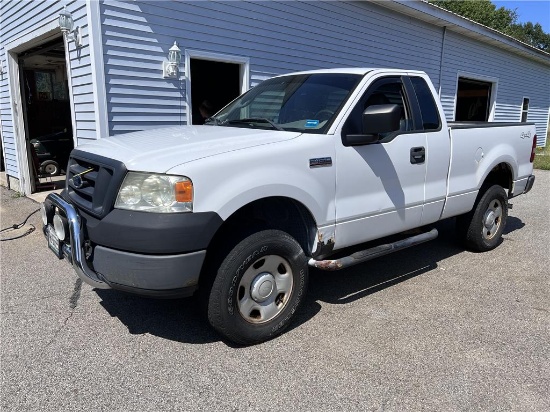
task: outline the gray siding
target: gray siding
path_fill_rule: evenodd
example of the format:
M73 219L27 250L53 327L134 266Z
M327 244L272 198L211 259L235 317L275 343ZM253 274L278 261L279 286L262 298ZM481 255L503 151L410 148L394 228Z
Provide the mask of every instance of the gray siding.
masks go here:
M76 26L80 26L83 36L83 47L76 51L74 43L70 42L70 62L76 120L76 128L73 132L79 144L87 140L96 138L96 126L93 117L93 103L94 99L90 71L90 63L86 4L84 0L58 2L46 1L13 1L3 0L0 4L0 59L5 69L7 63L6 46L56 21L63 5L67 5L67 9L72 13ZM19 179L19 169L16 156L15 137L9 88L9 81L5 72L0 80L0 114L2 128L1 132L5 151L6 173Z
M544 144L548 119L550 68L487 45L477 43L451 31L447 32L443 51L443 29L400 14L372 3L336 1L326 2L227 2L105 1L101 6L110 133L115 134L161 126L187 123L187 109L185 81L162 79L161 64L175 39L184 53L188 49L250 58L250 83L252 87L266 78L291 71L325 68L355 66L405 68L427 71L437 90L442 66L441 99L447 118L452 119L454 111L457 73L462 71L499 78L495 121L519 121L523 96L531 98L528 120L536 122L539 144Z
M17 164L17 157L14 136L14 129L10 106L10 97L8 89L8 79L6 71L6 62L5 51L3 43L0 43L0 62L3 71L0 78L0 123L1 127L0 134L1 136L5 162L5 169L7 174L19 178L19 174ZM0 7L0 13L3 13L2 9Z
M322 68L357 66L374 66L400 68L414 68L427 71L436 83L438 79L442 29L396 14L376 5L364 2L173 2L130 2L106 1L101 5L108 109L110 132L114 134L167 125L185 124L187 120L187 105L185 101L185 81L162 79L161 62L166 59L168 50L176 39L183 52L187 49L246 57L250 57L250 81L251 87L267 77L292 71Z
M500 50L492 46L476 42L452 32L447 32L443 62L442 79L442 94L441 99L448 119L451 120L454 112L456 93L456 85L459 71L467 72L488 77L498 78L498 83L494 121L520 122L521 116L521 108L523 97L528 97L530 101L527 121L536 123L538 141L539 145L545 145L548 121L548 109L550 105L550 65L544 65Z

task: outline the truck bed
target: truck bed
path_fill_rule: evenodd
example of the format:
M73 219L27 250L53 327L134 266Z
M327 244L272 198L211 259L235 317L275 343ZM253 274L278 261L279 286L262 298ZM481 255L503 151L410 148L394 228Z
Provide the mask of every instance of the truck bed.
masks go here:
M448 123L449 128L454 129L464 129L487 128L499 127L526 126L536 125L531 122L492 122L470 121L456 121L454 122L452 121Z

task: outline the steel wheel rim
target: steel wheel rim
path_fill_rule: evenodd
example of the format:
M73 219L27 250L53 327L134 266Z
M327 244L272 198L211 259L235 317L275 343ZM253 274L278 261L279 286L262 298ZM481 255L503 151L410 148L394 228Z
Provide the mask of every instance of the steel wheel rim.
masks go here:
M489 240L493 239L499 230L502 224L503 208L501 201L497 199L492 199L486 211L483 216L482 235L485 240Z
M289 262L281 256L277 255L267 255L258 259L246 270L241 279L237 291L237 304L240 315L248 322L257 324L267 322L278 316L288 304L294 285L292 270Z

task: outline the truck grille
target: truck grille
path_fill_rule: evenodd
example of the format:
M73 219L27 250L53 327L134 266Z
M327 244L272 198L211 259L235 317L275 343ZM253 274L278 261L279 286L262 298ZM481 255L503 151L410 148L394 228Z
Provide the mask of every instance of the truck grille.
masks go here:
M123 163L117 161L77 150L73 150L70 157L67 170L67 192L70 199L75 205L96 217L101 218L111 211L117 196L119 187L126 173L126 169Z

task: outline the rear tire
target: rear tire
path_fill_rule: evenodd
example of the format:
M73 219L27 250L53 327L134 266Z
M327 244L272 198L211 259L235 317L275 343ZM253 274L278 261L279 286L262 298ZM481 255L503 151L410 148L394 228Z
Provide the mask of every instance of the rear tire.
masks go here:
M481 252L492 250L500 244L503 232L506 225L508 214L508 206L506 192L500 185L493 185L486 190L476 202L472 211L457 218L457 232L460 239L468 249Z
M307 259L300 245L288 233L277 230L264 230L249 236L237 244L222 261L212 286L208 301L208 318L211 325L222 335L229 340L239 344L247 345L259 343L273 338L285 330L302 302L307 288L308 276Z

